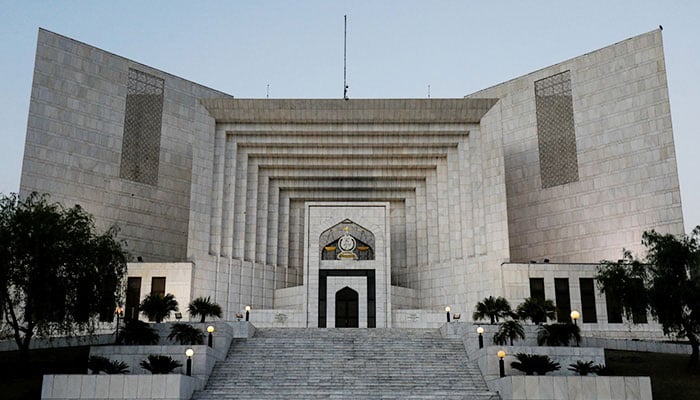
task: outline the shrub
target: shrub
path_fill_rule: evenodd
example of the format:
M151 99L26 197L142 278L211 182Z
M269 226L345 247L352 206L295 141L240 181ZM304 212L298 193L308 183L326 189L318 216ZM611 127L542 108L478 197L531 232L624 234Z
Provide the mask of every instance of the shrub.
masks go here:
M169 356L150 354L146 360L141 361L140 366L145 369L149 371L153 374L167 374L171 373L174 369L182 366L182 363L178 361L173 359Z
M202 331L188 324L176 323L171 328L169 336L168 334L168 339L178 341L182 345L199 345L203 344L204 340L204 335Z
M555 312L555 306L553 300L543 300L535 297L525 298L524 302L517 306L516 312L521 320L530 320L535 324L540 324L546 322L548 318L554 320Z
M88 362L88 369L94 374L100 374L101 371L107 374L127 374L129 366L125 362L114 360L110 360L105 357L93 355L89 357Z
M572 371L581 376L585 376L591 373L595 373L596 366L593 365L594 361L589 361L585 362L581 360L577 360L575 364L570 364L568 370Z
M523 372L527 375L533 375L533 373L539 375L544 375L548 372L559 370L561 368L559 363L551 361L550 356L533 354L518 353L514 356L519 360L511 363L511 367L512 367Z
M522 325L520 321L514 320L510 320L504 322L500 324L498 331L494 335L493 340L494 344L501 345L506 345L509 340L511 345L513 345L513 341L519 338L524 340L525 336L525 333Z
M538 329L537 341L538 345L557 346L568 346L572 339L577 344L581 341L580 328L576 325L568 323L555 323L557 324L541 325Z
M120 342L129 345L152 345L157 344L159 340L159 336L155 329L154 329L148 324L139 320L128 320L120 333Z
M204 324L206 316L221 318L222 314L222 310L219 304L212 302L210 296L206 297L199 297L191 301L188 307L188 311L190 315L194 317L201 316L200 322Z
M164 296L156 293L151 293L144 298L139 307L139 309L150 321L154 321L157 323L161 323L165 319L169 319L171 312L179 310L178 304L173 295L169 293Z
M603 364L598 364L594 366L593 365L593 370L592 372L599 376L610 376L615 375L615 372L610 368Z

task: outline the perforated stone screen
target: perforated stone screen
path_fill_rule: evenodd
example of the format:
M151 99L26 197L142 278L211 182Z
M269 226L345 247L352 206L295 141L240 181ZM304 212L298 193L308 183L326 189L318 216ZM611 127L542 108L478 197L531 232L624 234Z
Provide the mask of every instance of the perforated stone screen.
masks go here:
M120 177L128 180L157 186L158 178L160 144L164 95L164 80L155 76L133 69L129 69L122 149Z
M566 71L535 82L536 111L540 168L542 187L547 188L578 181L579 179L573 112L570 71Z

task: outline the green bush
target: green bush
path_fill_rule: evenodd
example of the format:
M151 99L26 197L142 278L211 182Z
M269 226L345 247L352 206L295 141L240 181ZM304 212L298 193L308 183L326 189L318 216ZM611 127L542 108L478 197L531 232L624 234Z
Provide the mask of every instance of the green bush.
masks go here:
M152 328L149 324L139 320L128 320L120 333L119 342L129 345L153 345L157 344L159 340L159 336L155 329Z
M571 341L573 341L577 344L581 341L580 328L576 325L568 323L554 323L556 324L542 325L538 328L537 341L538 345L555 346L568 346Z
M561 368L559 363L552 361L549 356L532 354L518 353L514 356L519 360L511 363L511 367L512 367L523 372L527 375L531 375L535 374L540 375L544 375L548 372L559 370Z
M173 294L168 293L164 296L156 293L151 293L146 296L139 306L139 310L151 321L155 321L157 323L161 323L165 319L170 319L170 312L176 312L179 310L178 303Z
M545 323L549 319L554 319L555 313L555 306L553 301L548 299L544 300L533 297L526 298L517 308L516 312L520 319L525 320L530 320L535 324Z
M188 324L176 323L171 328L169 336L168 334L168 339L178 341L182 345L200 345L204 343L204 335L202 331Z
M146 360L141 361L140 366L145 369L149 371L153 374L169 374L175 369L182 366L182 363L178 361L173 359L169 356L150 354Z

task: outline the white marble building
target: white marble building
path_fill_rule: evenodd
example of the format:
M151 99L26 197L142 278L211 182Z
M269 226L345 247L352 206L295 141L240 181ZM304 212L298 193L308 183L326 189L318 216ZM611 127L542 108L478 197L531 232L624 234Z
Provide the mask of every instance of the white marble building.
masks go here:
M250 305L257 325L296 326L436 326L443 322L445 305L468 318L476 302L490 295L505 295L514 305L532 294L555 299L564 316L572 308L582 310L586 329L623 335L632 331L659 332L652 323L629 328L592 282L598 260L619 258L624 247L641 254L640 237L646 229L681 234L683 226L661 31L652 31L458 99L239 99L48 31L40 29L20 192L40 191L67 205L78 203L94 215L101 228L118 223L135 261L130 265L127 310L151 290L173 292L183 306L196 296L210 296L224 308L226 320Z

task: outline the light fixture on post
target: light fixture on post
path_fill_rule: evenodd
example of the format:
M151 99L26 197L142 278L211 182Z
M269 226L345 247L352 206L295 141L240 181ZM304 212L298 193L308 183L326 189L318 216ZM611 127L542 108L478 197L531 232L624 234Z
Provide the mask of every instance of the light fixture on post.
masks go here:
M450 320L450 314L451 308L450 306L446 306L445 309L447 321L449 324Z
M214 326L210 325L207 327L208 337L208 347L213 347L213 333L215 330Z
M120 318L123 316L124 310L120 305L117 305L116 309L115 307L116 322L115 343L119 345L119 332Z
M484 328L480 326L477 328L479 347L479 349L483 349L484 345L483 338Z
M180 312L175 312L174 314L177 321L179 322L182 318L182 313Z
M187 376L191 376L192 368L192 356L194 355L194 351L192 348L188 348L185 352L185 355L188 357L186 363L186 374Z
M504 359L506 355L505 351L501 350L499 350L497 354L497 355L499 359L499 371L500 377L505 377L505 368Z
M249 305L245 306L245 321L249 321L249 317L251 309L251 307L252 306Z
M580 317L580 313L578 311L574 310L570 313L570 316L572 320L573 320L575 325L577 325L577 321Z

